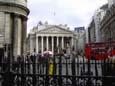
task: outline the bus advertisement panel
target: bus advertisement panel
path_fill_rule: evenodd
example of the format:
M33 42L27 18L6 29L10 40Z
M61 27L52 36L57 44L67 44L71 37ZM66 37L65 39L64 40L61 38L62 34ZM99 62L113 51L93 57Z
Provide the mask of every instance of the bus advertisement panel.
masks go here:
M85 55L88 60L88 58L93 59L98 59L96 60L102 59L106 59L111 56L115 56L115 41L109 41L111 42L108 41L106 42L101 42L87 43L85 46Z

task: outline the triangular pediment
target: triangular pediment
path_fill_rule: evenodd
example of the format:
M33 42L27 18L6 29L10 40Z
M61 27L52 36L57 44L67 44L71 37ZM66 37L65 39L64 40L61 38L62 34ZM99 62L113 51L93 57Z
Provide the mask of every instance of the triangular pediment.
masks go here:
M46 28L42 30L39 31L39 33L74 33L66 28L62 28L58 26L54 26L52 27Z

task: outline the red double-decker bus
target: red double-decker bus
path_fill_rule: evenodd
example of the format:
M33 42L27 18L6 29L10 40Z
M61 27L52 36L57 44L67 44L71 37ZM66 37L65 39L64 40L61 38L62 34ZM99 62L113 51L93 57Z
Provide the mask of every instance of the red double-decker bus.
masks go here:
M102 59L106 59L110 56L113 57L111 56L115 56L115 41L107 41L105 42L97 42L87 43L85 46L85 55L88 60L88 58L93 59L98 59L96 60Z

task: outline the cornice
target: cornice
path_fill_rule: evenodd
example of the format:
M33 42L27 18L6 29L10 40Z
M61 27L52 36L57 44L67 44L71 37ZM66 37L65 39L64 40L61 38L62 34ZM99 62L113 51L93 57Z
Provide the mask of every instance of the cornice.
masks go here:
M100 30L102 30L104 27L112 22L113 19L114 21L115 15L115 6L113 6L109 9L108 10L104 18L101 22L100 26Z
M0 2L0 6L9 6L19 8L24 10L28 13L26 14L29 15L30 11L27 7L19 4L12 3Z

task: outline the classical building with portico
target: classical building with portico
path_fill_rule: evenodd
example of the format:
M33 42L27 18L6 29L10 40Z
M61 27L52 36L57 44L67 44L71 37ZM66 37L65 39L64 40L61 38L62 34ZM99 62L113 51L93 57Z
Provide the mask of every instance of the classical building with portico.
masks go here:
M76 38L75 40L75 35L73 31L71 31L69 27L66 26L68 25L48 25L48 23L44 23L46 24L40 24L33 28L30 32L28 36L28 46L27 46L30 53L30 54L35 53L39 53L43 54L44 51L52 51L54 53L58 53L62 51L64 49L66 50L69 55L74 48L76 43L75 42Z

